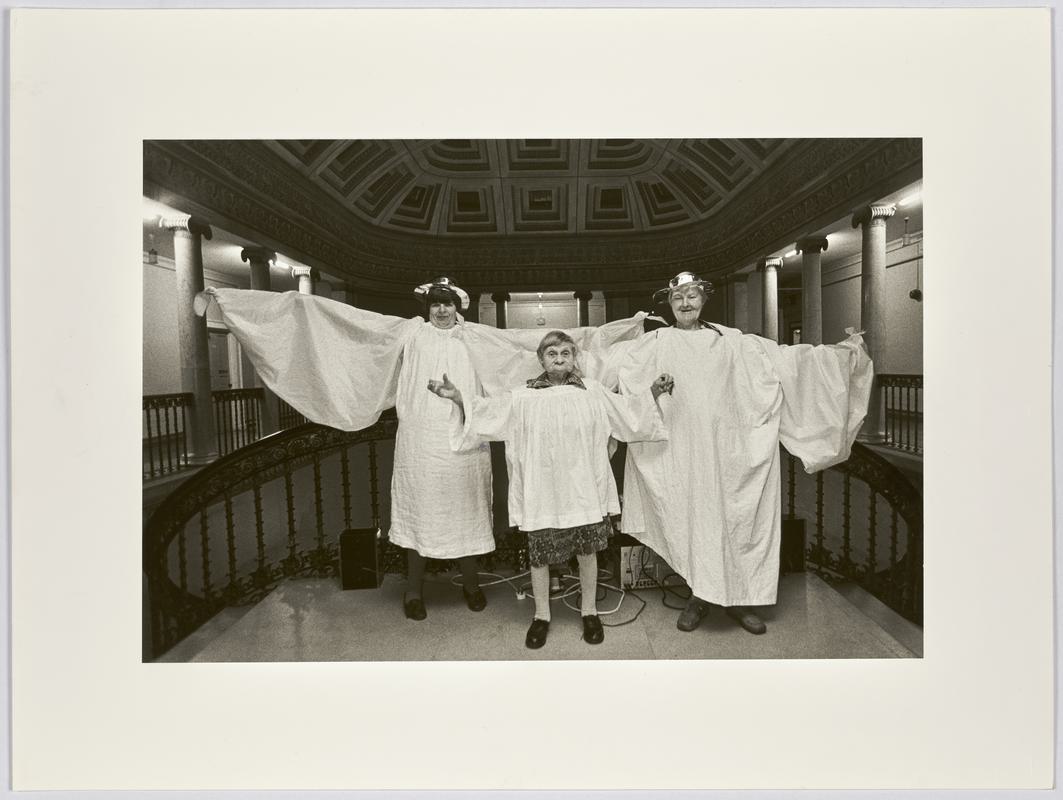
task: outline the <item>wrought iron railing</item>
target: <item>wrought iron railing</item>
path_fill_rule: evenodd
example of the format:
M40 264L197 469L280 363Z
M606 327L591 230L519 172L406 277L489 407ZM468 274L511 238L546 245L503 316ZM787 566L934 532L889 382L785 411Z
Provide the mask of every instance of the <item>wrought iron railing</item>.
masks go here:
M882 399L885 415L886 445L903 452L922 455L923 451L923 376L911 374L882 374L877 376L882 394Z
M193 404L193 395L189 393L143 395L142 458L144 480L160 477L185 468L188 464L188 444L186 432L189 411Z
M144 529L144 569L149 583L150 652L157 657L226 606L255 602L285 578L300 575L329 575L337 573L338 535L347 528L377 528L387 532L390 503L390 472L397 419L393 411L387 411L376 425L353 434L311 424L284 431L232 452L187 479L156 509ZM527 566L523 538L508 531L499 531L497 552L483 559L486 568L512 564L516 570ZM405 572L405 551L385 540L382 544L381 567L385 572ZM434 569L450 569L450 563L436 562Z
M152 657L166 651L225 606L255 602L288 576L336 574L339 532L352 526L386 529L390 497L390 470L397 419L390 410L372 427L352 434L308 423L237 450L192 476L164 501L148 521L143 537L144 567L148 582ZM848 462L813 476L805 475L793 458L783 450L783 512L807 520L807 560L825 578L855 580L907 618L922 621L922 500L901 473L870 450L857 443ZM527 566L525 543L519 532L496 530L497 551L484 559L486 568L522 570ZM386 573L405 571L404 551L384 540L380 566Z
M225 455L258 440L261 436L262 424L261 404L263 399L263 390L259 388L247 388L243 389L215 390L211 394L215 427L215 434L219 455Z
M278 397L279 411L279 426L281 430L286 430L308 422L307 418L297 411L285 401Z
M905 476L889 461L857 442L848 461L810 476L804 472L798 460L783 450L783 511L788 518L804 519L806 524L806 557L815 571L827 579L853 581L901 615L918 624L922 624L923 550L922 497Z

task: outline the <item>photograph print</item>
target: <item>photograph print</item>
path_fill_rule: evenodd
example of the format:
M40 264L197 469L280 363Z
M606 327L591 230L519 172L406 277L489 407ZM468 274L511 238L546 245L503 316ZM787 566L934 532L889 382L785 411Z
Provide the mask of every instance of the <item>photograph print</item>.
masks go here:
M923 653L923 265L922 140L894 138L768 139L248 140L147 140L143 142L143 660L147 662L921 658Z

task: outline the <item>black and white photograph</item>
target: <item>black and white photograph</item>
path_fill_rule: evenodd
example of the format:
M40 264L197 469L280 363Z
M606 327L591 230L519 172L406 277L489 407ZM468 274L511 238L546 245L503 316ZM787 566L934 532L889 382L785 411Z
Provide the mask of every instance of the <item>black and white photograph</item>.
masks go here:
M144 659L170 662L525 659L910 658L922 656L922 315L923 299L922 148L919 139L617 139L144 141L143 302Z
M167 0L158 8L12 10L10 32L9 252L10 435L9 592L10 626L0 670L10 669L10 787L15 791L313 796L442 792L756 793L1008 790L1022 797L1052 786L1058 769L1054 515L1053 341L1054 257L1053 34L1061 24L1046 8L323 8L206 9Z

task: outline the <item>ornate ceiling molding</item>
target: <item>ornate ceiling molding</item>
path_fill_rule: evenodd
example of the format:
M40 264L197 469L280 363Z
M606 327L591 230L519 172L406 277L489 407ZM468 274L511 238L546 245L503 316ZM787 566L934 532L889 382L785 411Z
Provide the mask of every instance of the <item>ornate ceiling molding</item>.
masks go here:
M450 140L410 143L407 153L398 155L394 142L296 142L304 170L276 151L280 144L255 141L145 141L144 182L192 205L209 218L212 213L260 236L262 243L297 252L318 267L361 284L405 290L428 273L447 272L471 289L601 288L605 286L645 287L684 269L720 276L748 264L778 241L806 235L812 222L832 213L841 218L905 173L921 167L921 142L917 139L821 139L801 140L728 140L728 151L743 153L735 164L758 163L760 170L722 201L696 206L697 194L683 187L684 170L720 187L725 176L712 176L717 140L601 140L550 144L551 140L490 141L493 149ZM594 158L601 177L582 182L564 171L583 169ZM374 225L373 214L395 214L402 207L398 224ZM446 186L433 191L426 176L446 174ZM449 225L444 235L428 235L417 226ZM345 173L336 159L352 148L361 155L349 156ZM647 217L666 221L654 229L644 223ZM559 173L545 177L531 163ZM507 184L500 174L521 173Z

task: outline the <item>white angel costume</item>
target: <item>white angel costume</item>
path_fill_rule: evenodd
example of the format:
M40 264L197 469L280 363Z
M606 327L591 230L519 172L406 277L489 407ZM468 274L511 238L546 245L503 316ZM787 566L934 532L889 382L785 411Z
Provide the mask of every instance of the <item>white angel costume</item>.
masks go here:
M395 406L400 422L396 436L391 495L390 541L429 558L451 559L494 551L491 507L491 466L488 446L457 453L451 450L448 433L453 404L425 390L428 380L445 372L467 397L475 396L480 388L461 336L463 321L443 330L419 318L404 319L363 310L328 299L291 292L281 293L232 289L211 289L230 331L237 337L265 385L311 421L343 430L359 430L374 424L385 409Z
M664 371L675 377L674 393L660 399L667 423L669 441L629 444L625 470L622 530L651 547L683 577L698 598L724 606L768 605L776 603L781 532L780 442L812 473L845 460L865 415L872 383L872 365L858 333L836 346L785 345L716 324L693 332L666 327L613 347L620 386L624 392L638 390Z
M620 513L618 496L608 458L610 436L620 441L659 440L666 436L664 424L647 383L627 397L606 390L599 382L589 378L564 385L518 388L493 398L475 397L465 404L465 426L455 430L454 447L462 450L486 441L505 441L509 475L509 522L522 530L565 529L601 523L603 518Z

